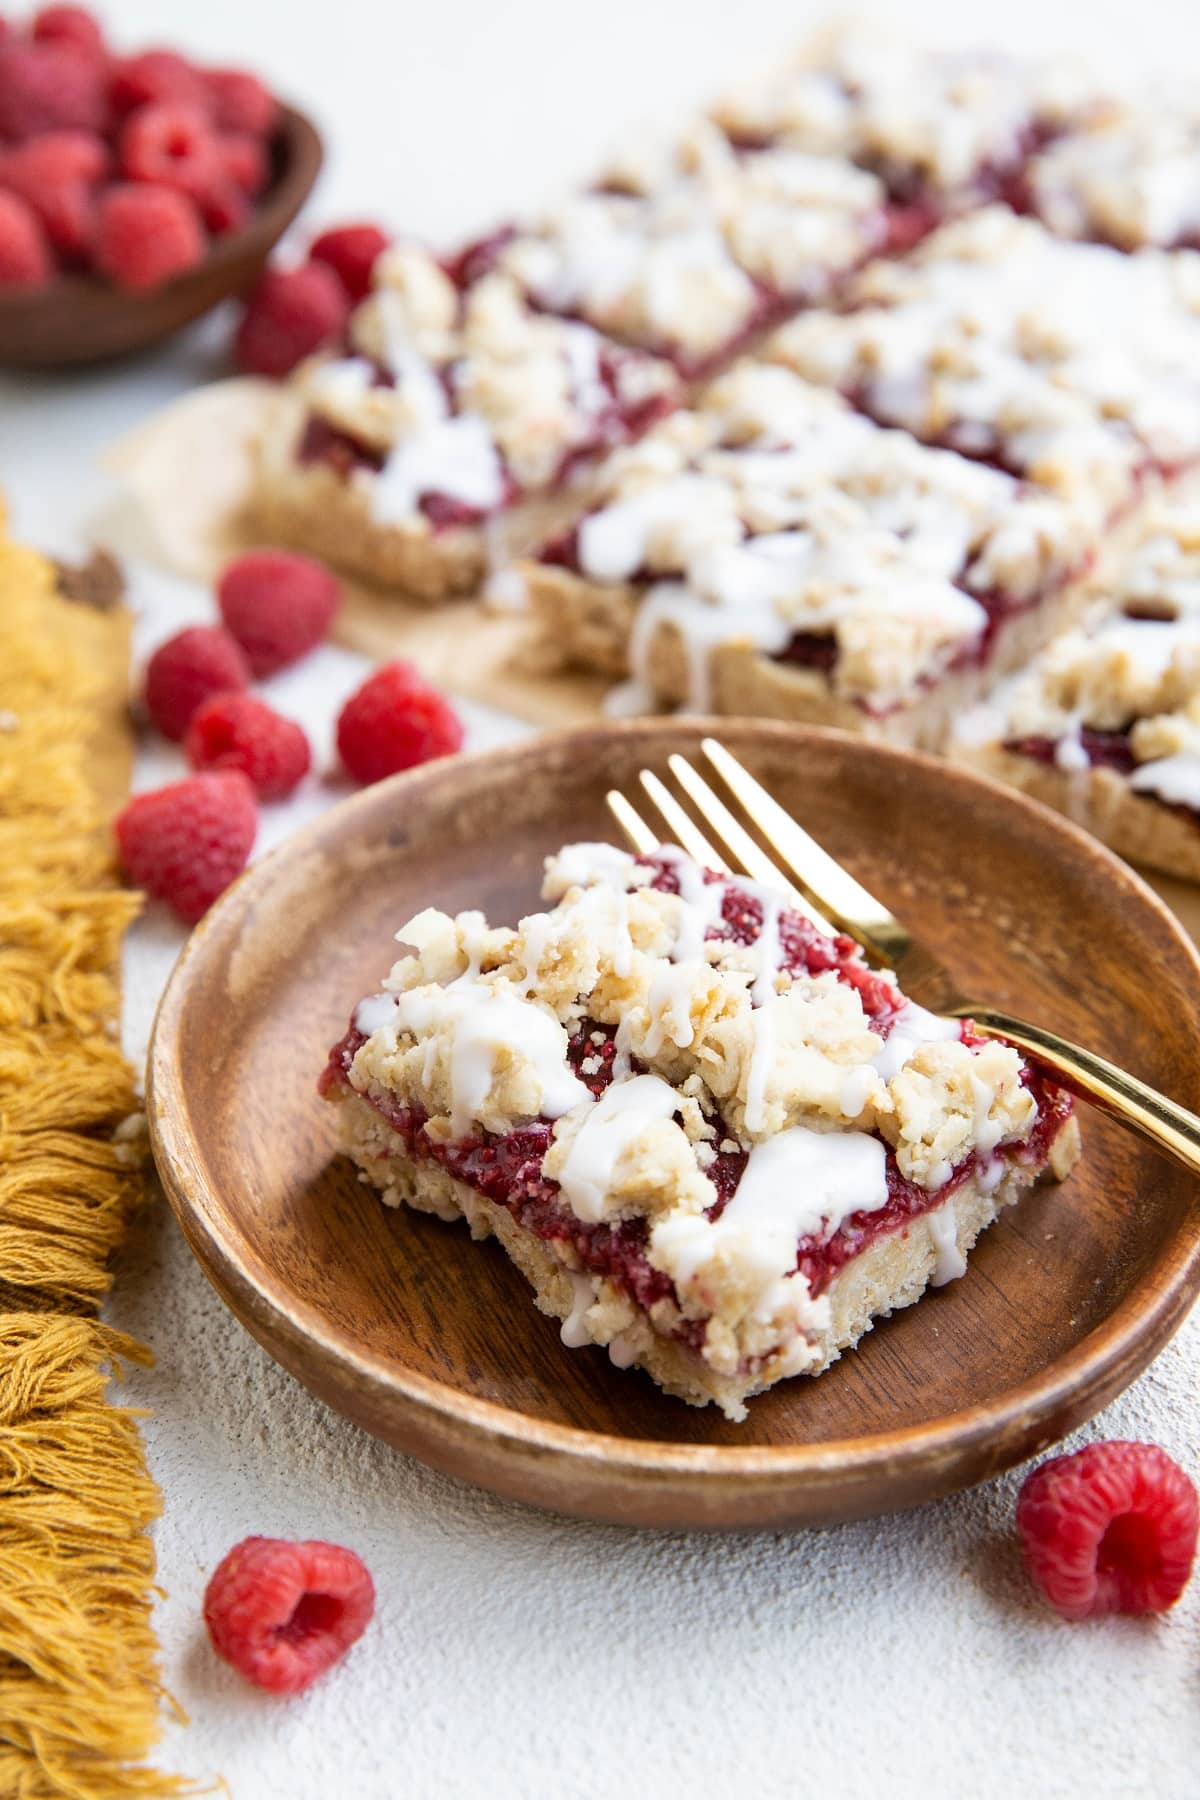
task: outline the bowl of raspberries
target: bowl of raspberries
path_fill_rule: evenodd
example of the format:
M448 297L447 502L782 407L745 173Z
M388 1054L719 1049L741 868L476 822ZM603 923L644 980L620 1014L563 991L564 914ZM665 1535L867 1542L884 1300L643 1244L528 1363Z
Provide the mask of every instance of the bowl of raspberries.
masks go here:
M155 47L124 55L109 43L97 18L82 6L48 5L24 22L0 16L0 365L49 367L92 362L146 348L255 284L272 249L306 200L323 160L319 134L302 114L282 104L260 77L240 68L202 66L175 50Z

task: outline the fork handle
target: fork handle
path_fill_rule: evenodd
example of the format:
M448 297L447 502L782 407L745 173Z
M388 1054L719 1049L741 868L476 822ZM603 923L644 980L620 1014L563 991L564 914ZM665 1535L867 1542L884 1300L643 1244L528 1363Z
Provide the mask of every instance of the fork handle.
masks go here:
M1099 1056L1046 1029L1007 1014L985 1008L953 1008L953 1016L970 1019L983 1035L1004 1038L1054 1074L1063 1087L1087 1100L1190 1170L1200 1176L1200 1117Z

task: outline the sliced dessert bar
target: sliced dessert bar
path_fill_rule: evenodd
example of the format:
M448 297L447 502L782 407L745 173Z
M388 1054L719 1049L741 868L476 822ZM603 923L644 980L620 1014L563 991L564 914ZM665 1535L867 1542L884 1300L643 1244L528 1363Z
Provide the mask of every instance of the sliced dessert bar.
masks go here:
M1171 474L1200 457L1200 257L1147 250L1129 256L1106 246L1061 242L1038 223L996 206L939 230L905 262L876 262L852 287L849 312L802 315L772 336L762 353L807 377L834 386L870 417L1069 495L1086 494L1114 517L1132 504L1148 474Z
M560 1320L566 1345L605 1344L617 1366L640 1365L667 1391L742 1419L747 1398L789 1375L820 1372L879 1318L958 1274L979 1232L1042 1173L1066 1174L1079 1150L1071 1103L1007 1046L909 1004L891 977L872 972L851 940L826 935L774 891L704 871L673 848L639 860L606 845L574 844L547 864L547 907L510 928L490 928L481 914L420 913L397 934L410 947L331 1053L320 1087L341 1108L344 1145L386 1202L469 1222L474 1236L494 1234L532 1284L539 1309Z
M976 52L933 53L872 26L869 30L845 26L823 35L775 70L743 82L712 110L731 141L747 149L786 147L845 159L880 176L893 206L893 242L915 241L953 212L1020 192L1030 156L1069 125L1087 116L1096 103L1096 90L1073 65Z
M878 179L843 160L785 148L751 155L734 148L715 126L701 122L678 141L630 148L591 188L568 198L533 224L508 226L459 251L447 264L461 286L468 287L485 273L498 270L513 279L541 310L587 321L617 339L667 356L691 379L728 360L750 337L803 304L829 300L847 276L890 240L887 197Z
M632 708L684 701L690 708L829 723L913 743L937 745L957 710L979 697L996 675L1021 664L1080 610L1098 521L1084 502L1068 503L1004 473L873 424L837 396L776 367L747 361L713 384L697 410L680 412L637 446L612 458L598 504L522 569L535 620L537 656L633 676Z
M601 452L635 438L677 402L679 379L669 363L612 343L586 324L537 314L511 279L493 273L462 292L431 254L403 245L381 258L374 291L351 315L348 354L312 360L281 388L261 443L253 512L264 533L316 551L368 578L432 601L476 585L487 565L490 533L505 553L542 534L561 508L576 510L575 480Z
M1106 595L1116 610L1086 628L1063 634L1022 675L1000 689L989 704L961 720L954 749L961 758L1018 787L1088 827L1125 857L1191 880L1200 880L1200 500L1193 497L1155 508L1140 541Z

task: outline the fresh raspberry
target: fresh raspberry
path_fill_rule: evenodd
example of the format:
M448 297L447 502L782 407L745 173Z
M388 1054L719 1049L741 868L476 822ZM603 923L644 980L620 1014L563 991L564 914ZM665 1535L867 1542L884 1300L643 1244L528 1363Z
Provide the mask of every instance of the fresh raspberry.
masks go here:
M260 678L298 661L326 637L341 600L340 582L323 563L298 553L265 549L247 552L224 568L217 587L218 606L225 626L239 644L255 676Z
M44 231L36 215L27 203L14 194L0 189L0 287L36 288L48 284L54 273L54 263Z
M280 378L289 374L304 358L341 337L349 311L349 301L338 279L325 265L311 263L289 271L268 269L249 298L235 341L235 355L243 371Z
M37 214L53 246L68 258L80 259L89 254L94 237L96 210L93 188L107 170L108 150L98 135L79 131L60 131L32 139L0 155L0 186L20 195Z
M35 42L51 43L71 48L79 54L103 63L108 55L101 26L93 14L83 7L68 5L50 5L40 10L33 19L31 34Z
M249 219L252 209L249 199L232 180L223 177L198 199L201 215L206 228L213 236L223 236L240 229Z
M205 702L193 715L184 744L189 762L197 770L227 768L238 769L247 777L261 800L279 800L292 793L312 765L308 740L301 727L249 693L224 693Z
M337 745L343 764L352 778L365 785L401 771L460 749L463 734L461 722L445 696L426 683L414 665L397 660L378 669L344 705L337 723Z
M100 131L105 124L106 112L103 75L95 64L72 49L58 44L35 44L6 40L0 47L0 139L18 143L51 130L77 128L90 131Z
M165 49L152 49L118 61L114 66L109 86L109 99L116 113L123 115L149 103L170 102L191 106L206 112L210 103L202 73L181 55Z
M204 1616L214 1650L243 1676L260 1687L276 1693L298 1693L334 1665L361 1636L374 1613L375 1589L369 1571L355 1552L321 1541L294 1542L255 1536L246 1539L227 1554L209 1579L204 1602Z
M1103 1442L1045 1462L1028 1476L1019 1495L1016 1518L1030 1576L1051 1606L1066 1618L1076 1620L1112 1612L1137 1613L1164 1611L1176 1602L1188 1581L1196 1551L1200 1505L1193 1482L1161 1448L1140 1442Z
M152 722L167 738L182 741L197 709L214 695L242 691L249 685L250 671L238 643L228 631L219 626L198 625L181 630L160 646L149 659L145 679L145 703Z
M231 68L222 68L205 71L203 78L211 112L218 129L223 131L247 133L257 138L265 138L273 131L278 121L279 102L259 78L250 72Z
M370 291L372 272L378 257L388 246L390 240L377 226L370 224L350 224L328 230L316 238L311 247L310 256L313 260L328 265L338 277L352 301L361 300Z
M257 830L257 808L253 788L241 771L226 770L198 774L130 799L117 818L115 828L121 864L131 882L168 903L188 923L195 923L246 866Z
M95 240L95 267L120 287L132 290L153 289L204 260L207 246L201 221L193 201L175 189L146 183L117 184L101 194L98 207Z
M252 197L259 195L266 187L270 176L269 160L261 142L250 134L239 132L221 133L218 138L218 152L224 174L244 193Z
M192 106L170 101L147 104L130 115L120 132L119 155L121 174L127 179L176 188L198 202L225 178L217 140L203 112Z

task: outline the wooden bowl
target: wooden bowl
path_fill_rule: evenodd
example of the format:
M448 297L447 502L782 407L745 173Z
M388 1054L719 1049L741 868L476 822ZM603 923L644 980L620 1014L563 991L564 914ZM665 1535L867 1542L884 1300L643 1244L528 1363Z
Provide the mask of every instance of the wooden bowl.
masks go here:
M434 1219L386 1209L334 1150L334 1112L315 1096L314 1081L359 996L374 989L394 958L393 933L417 909L485 907L495 922L513 922L536 904L543 856L571 839L612 837L602 795L714 730L853 871L932 938L965 988L1085 1040L1194 1108L1200 1103L1200 958L1176 921L1141 879L1088 837L1025 798L944 764L835 733L727 720L630 721L434 764L350 798L253 867L193 934L162 999L150 1054L148 1104L156 1164L186 1237L222 1297L267 1350L320 1397L377 1435L438 1467L526 1501L597 1519L664 1526L748 1527L823 1523L910 1506L988 1477L1058 1439L1122 1390L1168 1340L1200 1286L1200 1214L1193 1179L1096 1114L1084 1116L1085 1162L1065 1185L1036 1190L984 1235L965 1278L882 1324L819 1380L793 1379L754 1401L742 1426L664 1396L640 1372L615 1372L601 1350L567 1351L502 1252Z
M143 293L130 293L90 275L67 276L40 290L0 290L0 366L50 368L84 365L146 349L173 334L226 299L245 293L257 279L277 241L295 218L313 187L324 157L321 140L313 124L300 112L285 107L274 143L272 181L244 228L214 242L204 262L160 288Z

